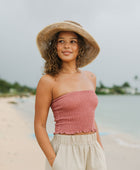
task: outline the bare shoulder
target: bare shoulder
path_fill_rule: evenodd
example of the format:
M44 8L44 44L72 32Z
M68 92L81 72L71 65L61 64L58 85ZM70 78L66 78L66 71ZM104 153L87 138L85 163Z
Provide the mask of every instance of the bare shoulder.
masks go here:
M96 75L90 71L86 71L86 69L84 72L87 76L92 82L94 86L94 89L96 89Z
M43 85L47 84L50 83L48 84L53 83L53 79L52 76L51 76L47 74L44 75L40 78L39 83L41 83Z
M46 95L47 93L50 97L52 95L53 81L53 79L50 75L46 74L47 75L43 75L40 79L37 86L37 91L42 92L42 93L47 92Z
M96 79L96 75L90 71L85 71L87 70L84 71L89 78L93 80L94 79Z

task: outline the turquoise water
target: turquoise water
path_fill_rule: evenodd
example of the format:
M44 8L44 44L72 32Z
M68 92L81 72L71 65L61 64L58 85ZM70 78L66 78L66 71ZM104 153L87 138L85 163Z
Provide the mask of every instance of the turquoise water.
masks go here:
M110 128L115 129L122 132L127 133L139 138L140 140L140 100L140 96L128 95L115 95L117 96L110 95L112 96L109 95L105 96L98 96L99 102L98 106L96 110L96 119L102 124L106 127Z
M98 125L99 126L107 127L108 129L115 130L122 132L127 133L140 139L140 122L139 124L140 118L140 96L126 95L104 95L106 96L101 95L97 95L98 97L98 105L95 111L95 118ZM13 107L15 107L21 111L22 111L23 116L30 121L33 130L34 113L35 111L34 106L35 100L35 96L32 97L26 98L18 98L16 99L18 103L18 104ZM53 114L49 114L47 122L48 126L48 133L51 138L53 135L53 131L49 129L54 129L53 118ZM108 135L109 133L105 131L104 132L100 132L100 135ZM34 137L34 133L33 132L32 137Z

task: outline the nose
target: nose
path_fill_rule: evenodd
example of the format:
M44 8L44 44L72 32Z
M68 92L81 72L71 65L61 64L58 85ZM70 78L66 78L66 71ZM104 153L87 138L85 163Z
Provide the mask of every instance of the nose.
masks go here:
M69 48L70 45L69 42L65 42L64 45L65 48Z

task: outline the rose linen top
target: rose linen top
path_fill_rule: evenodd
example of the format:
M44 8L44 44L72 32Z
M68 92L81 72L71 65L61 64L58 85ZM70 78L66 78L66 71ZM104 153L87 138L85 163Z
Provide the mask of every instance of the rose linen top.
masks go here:
M95 124L95 120L94 122L95 116L95 110L97 106L98 102L98 99L96 94L94 90L82 90L80 91L75 91L69 92L58 97L53 100L52 99L51 107L52 111L53 111L55 123L55 130L54 134L61 134L63 133L68 134L72 134L76 133L85 132L96 131Z

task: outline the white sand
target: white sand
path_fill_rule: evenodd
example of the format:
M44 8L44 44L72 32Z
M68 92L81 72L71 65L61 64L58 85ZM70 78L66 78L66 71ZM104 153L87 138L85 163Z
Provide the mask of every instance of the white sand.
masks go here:
M140 154L140 141L135 140L135 139L130 136L119 132L118 134L117 132L115 133L113 132L112 134L104 136L101 136L101 139L104 147L107 164L108 170L136 170L140 169L140 158L139 160ZM105 131L109 132L109 128L108 130L103 129L103 131ZM100 130L102 129L101 127Z
M44 154L37 143L36 139L32 138L31 136L33 132L32 131L31 126L28 120L25 120L19 112L12 107L12 104L8 103L8 101L14 101L15 97L8 98L0 98L0 169L3 170L45 170L45 159L46 159ZM101 139L105 152L108 170L136 170L140 169L140 163L139 159L140 153L140 141L137 140L128 135L119 132L115 132L105 128L98 125L99 131L102 132L109 132L109 135L101 136Z
M45 157L40 149L38 144L37 144L36 140L34 140L30 137L32 133L27 121L22 118L21 114L12 108L12 104L9 104L8 101L14 101L14 97L10 97L12 98L0 98L0 170L44 170L45 165Z

